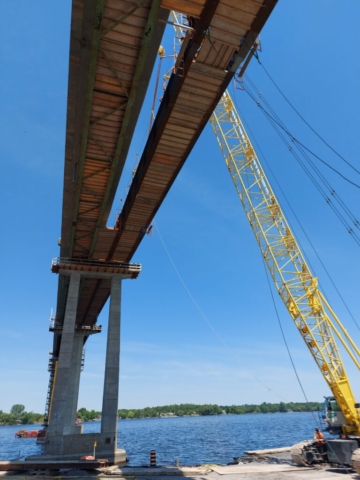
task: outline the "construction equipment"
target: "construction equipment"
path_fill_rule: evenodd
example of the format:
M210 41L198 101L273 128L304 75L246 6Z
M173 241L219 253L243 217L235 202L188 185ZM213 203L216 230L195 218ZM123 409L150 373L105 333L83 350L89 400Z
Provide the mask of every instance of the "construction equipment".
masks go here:
M312 441L305 441L295 445L291 451L292 458L296 463L304 465L325 462L352 464L360 475L360 404L356 403L334 336L336 335L355 364L360 370L360 352L323 295L318 286L318 280L312 273L267 178L229 94L226 90L210 119L216 137L237 192L277 290L319 368L333 395L325 399L322 411L322 417L327 431L345 438L327 440L325 445ZM171 11L170 20L175 30L174 53L175 61L180 62L177 53L186 36L191 35L191 26L181 14ZM242 76L254 51L252 50L238 76Z
M359 357L360 352L342 325L319 288L317 279L312 273L266 176L228 92L226 91L213 114L210 121L227 166L248 219L277 290L329 387L334 396L326 398L322 412L322 416L328 431L347 438L327 440L325 445L312 441L302 442L294 446L291 452L292 458L296 463L306 465L327 461L334 463L349 464L352 458L354 468L360 474L360 404L356 403L335 339L336 335L355 364L360 369Z

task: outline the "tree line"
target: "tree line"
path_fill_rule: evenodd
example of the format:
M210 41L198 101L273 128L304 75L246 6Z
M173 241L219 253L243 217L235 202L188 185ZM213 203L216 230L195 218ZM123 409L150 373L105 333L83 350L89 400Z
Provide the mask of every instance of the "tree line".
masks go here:
M16 404L11 407L10 413L6 413L0 410L0 425L14 425L19 424L23 425L30 424L42 423L44 420L44 414L40 414L32 412L27 412L24 405L20 404Z
M305 403L293 402L287 403L281 402L275 404L264 402L259 405L251 404L226 406L213 404L198 405L192 404L178 404L155 407L147 407L143 409L122 409L118 410L118 415L121 419L144 418L149 418L165 416L183 416L196 415L203 416L210 415L233 414L266 413L293 412L302 412L317 411L321 409L323 403L315 402L309 402Z
M281 412L306 412L317 411L321 409L322 404L318 402L310 402L270 403L264 402L259 405L253 404L237 405L225 406L213 404L196 405L196 404L177 404L139 409L118 409L118 415L119 419L149 418L154 418L164 416L185 416L196 415L200 416L230 414L276 413ZM0 425L31 424L42 423L45 415L32 412L25 412L25 405L17 404L12 406L10 413L5 413L0 409ZM101 418L101 412L84 408L80 408L77 413L78 419L85 421L92 421Z

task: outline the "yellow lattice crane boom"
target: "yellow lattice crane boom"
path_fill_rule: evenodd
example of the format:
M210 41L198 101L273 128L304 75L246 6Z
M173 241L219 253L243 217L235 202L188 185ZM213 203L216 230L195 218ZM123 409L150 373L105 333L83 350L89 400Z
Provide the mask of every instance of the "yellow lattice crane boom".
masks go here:
M334 451L339 447L336 440L327 441L326 451L312 442L303 442L294 446L291 453L294 462L307 464L325 461L333 461L340 463L353 463L355 469L360 475L360 405L356 401L335 340L336 335L356 366L360 369L360 352L343 326L319 288L318 280L312 273L274 193L228 92L226 90L212 115L210 121L230 174L264 259L277 290L295 324L319 368L333 395L327 398L325 419L328 423L330 433L341 432L343 436L351 435L354 439L341 453ZM181 14L171 11L170 18L176 32L175 41L175 58L177 55L176 44L181 44L186 36L190 34ZM327 415L332 409L332 414Z
M230 96L226 91L213 114L210 121L239 197L277 290L338 403L346 419L346 423L343 427L344 433L360 435L360 411L354 397L334 336L336 334L359 369L359 357L360 352L334 313L318 286L318 279L314 277L294 236L252 145Z

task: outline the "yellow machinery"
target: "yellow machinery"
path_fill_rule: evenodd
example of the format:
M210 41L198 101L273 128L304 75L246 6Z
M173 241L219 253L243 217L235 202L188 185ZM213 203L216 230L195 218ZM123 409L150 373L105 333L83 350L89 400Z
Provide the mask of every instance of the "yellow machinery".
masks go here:
M317 278L313 276L271 187L228 92L225 92L212 116L210 121L239 197L277 290L333 394L335 401L331 398L326 399L328 408L337 404L343 415L329 415L327 410L323 416L330 426L329 430L335 433L337 428L345 435L360 436L360 404L356 403L334 336L337 336L358 368L360 368L359 357L360 352L344 328L320 290ZM356 439L351 448L359 446Z
M277 290L318 366L334 397L327 397L323 408L323 418L327 424L330 433L338 433L351 439L349 445L344 449L344 441L339 451L336 439L327 443L327 452L314 446L314 442L303 442L293 447L292 456L296 462L305 464L328 460L338 463L350 463L351 454L357 449L353 457L360 474L360 405L356 402L335 339L337 337L355 364L360 370L360 352L337 317L319 288L317 279L312 273L284 215L227 90L212 115L210 121L230 174L264 259ZM191 34L181 15L173 11L169 15L175 30L175 56L179 46L187 35Z

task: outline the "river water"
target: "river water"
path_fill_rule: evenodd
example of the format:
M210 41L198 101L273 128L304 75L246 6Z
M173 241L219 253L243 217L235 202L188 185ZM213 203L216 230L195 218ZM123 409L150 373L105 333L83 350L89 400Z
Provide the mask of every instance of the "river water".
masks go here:
M173 465L178 458L181 465L192 465L208 463L225 464L232 461L233 457L241 456L247 450L264 449L268 448L290 446L304 439L312 438L317 419L317 413L313 415L306 413L280 413L276 414L257 414L190 417L160 418L124 420L119 421L119 448L125 448L131 466L149 465L149 453L152 449L156 450L158 465ZM22 426L1 426L0 431L0 460L8 460L18 458L24 459L26 456L40 454L42 447L36 444L36 439L15 438L15 432L19 430ZM100 432L100 422L86 422L84 426L84 433ZM24 429L29 430L40 427L28 425Z

